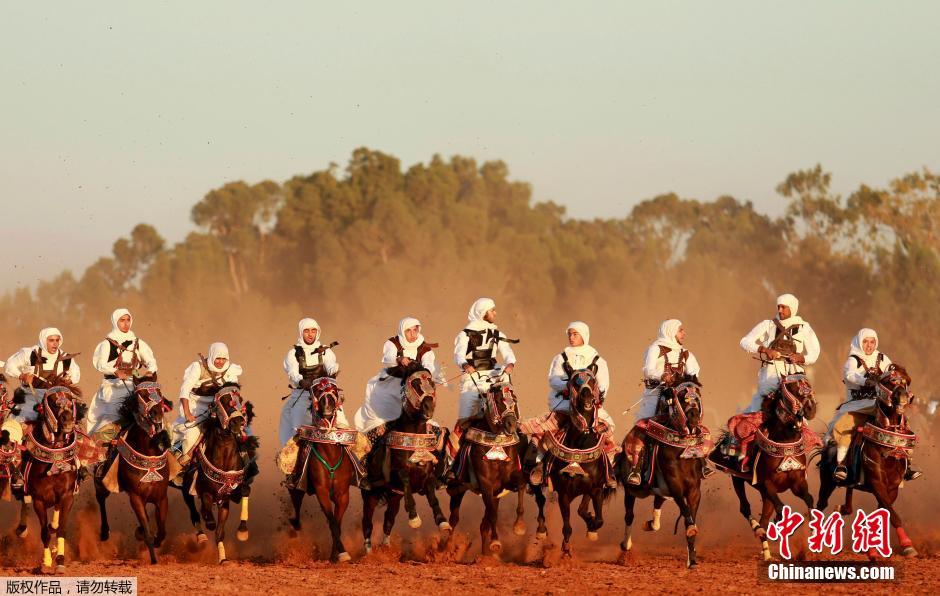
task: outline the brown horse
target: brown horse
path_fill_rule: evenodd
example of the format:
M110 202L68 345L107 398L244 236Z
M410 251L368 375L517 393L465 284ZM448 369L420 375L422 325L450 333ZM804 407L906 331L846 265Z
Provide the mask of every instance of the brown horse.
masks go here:
M491 384L483 395L483 417L472 420L464 436L465 444L461 450L456 477L458 482L447 487L447 492L451 496L449 525L455 529L458 523L461 503L467 491L471 490L481 495L485 506L480 528L483 552L499 553L502 548L497 532L499 498L509 490L517 493L516 519L513 528L515 535L525 535L524 510L524 498L527 482L521 466L521 459L527 445L525 437L518 432L519 414L516 396L510 381Z
M160 547L166 536L166 523L168 507L167 486L177 470L175 458L169 453L170 437L164 427L164 414L172 409L172 403L162 395L159 383L148 381L135 381L133 392L126 397L120 408L118 424L120 431L112 445L106 461L101 464L94 481L101 522L100 539L106 542L110 536L106 502L110 492L126 492L138 521L136 535L147 545L151 564L157 564L155 549ZM154 505L157 531L154 537L146 508L147 503Z
M768 523L782 511L783 505L780 495L789 490L807 505L807 519L814 503L807 484L806 469L808 452L820 445L820 438L804 422L814 418L817 406L813 389L803 374L783 376L778 389L764 399L761 412L736 416L729 421L729 432L718 441L722 448L712 452L710 458L722 470L731 473L734 490L739 499L740 510L761 543L763 560L770 560L771 553L766 534ZM751 460L751 470L736 469L730 462L729 453L733 452L735 440L742 438L742 434L755 443L751 448L745 447L745 457ZM745 488L745 480L750 480L762 496L762 512L759 520L753 519Z
M844 515L852 513L852 490L861 490L873 494L880 508L886 509L890 514L891 523L897 533L903 556L916 556L917 553L904 529L902 520L893 507L898 495L917 437L908 427L904 409L913 402L914 397L909 390L911 379L906 370L898 364L891 364L880 378L876 386L875 417L861 429L855 430L851 451L861 458L852 467L861 474L851 474L842 485L846 487L846 500L840 511ZM833 476L836 465L836 445L831 441L823 451L819 466L821 483L817 509L826 510L830 496L838 486Z
M443 446L447 436L430 423L434 413L436 402L436 388L431 374L425 370L418 370L404 380L402 416L388 425L386 433L369 454L367 471L370 487L362 489L363 505L363 534L366 553L371 552L374 510L381 499L387 503L383 526L384 537L382 544L387 545L402 499L408 514L410 527L419 528L422 522L417 512L414 494L425 495L441 533L449 533L451 529L442 511L436 493L440 483L439 477L443 473L444 459Z
M342 520L349 502L350 487L355 481L356 466L349 450L356 442L358 432L354 429L336 427L336 416L344 401L344 395L333 378L323 377L315 381L310 389L311 399L312 425L299 427L295 439L300 447L294 471L289 480L288 488L294 509L294 515L289 521L294 532L301 530L300 512L304 496L315 494L329 525L332 541L330 560L334 562L348 562L351 558L342 542L341 533Z
M570 521L570 505L579 496L583 496L577 512L587 525L587 535L590 540L597 540L597 532L603 525L603 503L614 494L615 488L608 487L607 478L611 472L603 442L605 429L597 414L601 404L598 382L591 370L579 370L573 372L568 382L567 389L570 401L570 412L560 438L555 433L546 433L547 452L544 464L553 489L557 493L559 506L563 521L563 532L562 552L566 558L571 556L570 538L573 531ZM538 523L537 536L542 537L547 535L544 511L546 499L541 485L532 485L538 509ZM593 514L588 512L589 505L593 505Z
M241 519L238 531L239 540L247 540L247 503L250 491L246 476L259 444L257 437L247 436L245 430L254 418L252 402L243 402L237 384L227 382L216 394L210 407L204 435L195 448L193 460L184 474L182 487L184 500L190 512L191 521L197 530L197 541L206 542L203 524L210 531L214 530L219 563L223 565L227 560L224 546L225 528L229 513L230 502L241 502ZM213 517L213 504L218 512L218 521ZM201 508L197 511L195 497L199 497Z
M12 417L19 414L19 406L13 402L13 396L8 390L5 376L0 372L0 430L0 477L0 498L7 501L15 500L20 502L20 510L19 523L16 529L17 536L24 539L28 534L28 520L29 504L24 498L22 475L22 425Z
M701 425L702 414L701 389L696 382L686 381L663 393L660 398L663 415L637 423L650 440L652 451L650 481L639 486L630 486L626 481L631 469L629 459L620 455L619 479L624 486L625 522L625 534L621 546L622 553L632 550L632 526L634 519L634 505L637 498L655 497L653 519L646 523L645 530L658 530L662 506L668 497L674 500L685 523L687 547L687 568L697 568L695 542L698 531L695 521L701 497L700 487L703 476L704 460L712 446L708 428Z
M85 437L78 432L77 425L84 417L88 407L78 398L77 387L62 385L54 385L45 391L44 398L34 407L39 415L34 427L27 431L24 437L23 476L26 496L32 498L33 506L39 520L44 551L41 570L45 573L51 572L53 563L52 554L55 553L55 573L65 573L65 542L67 535L66 528L76 489L81 444ZM52 544L52 535L57 535L57 544ZM50 509L53 515L50 524L49 515Z

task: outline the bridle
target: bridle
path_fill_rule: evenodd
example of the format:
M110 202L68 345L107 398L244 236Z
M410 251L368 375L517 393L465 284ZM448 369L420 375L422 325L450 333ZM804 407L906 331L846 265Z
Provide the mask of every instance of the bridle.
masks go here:
M326 421L329 426L334 426L335 420L337 413L342 406L345 400L345 396L343 391L338 385L334 379L329 377L321 377L316 379L310 389L311 401L311 410L314 420L318 419ZM332 404L332 413L328 418L320 415L320 403L327 405Z
M137 384L134 389L137 406L134 413L134 419L137 425L147 432L148 436L152 438L164 428L163 415L171 409L171 405L162 395L160 386L157 382L146 381ZM159 417L157 415L159 409Z

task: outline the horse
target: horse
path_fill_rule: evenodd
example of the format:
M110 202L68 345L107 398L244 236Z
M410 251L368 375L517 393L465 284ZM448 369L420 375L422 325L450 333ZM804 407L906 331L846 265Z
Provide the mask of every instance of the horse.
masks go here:
M210 531L214 530L219 563L224 564L227 560L224 544L225 528L229 513L230 502L241 502L241 518L237 535L240 541L248 540L248 502L250 487L246 482L246 473L259 445L258 437L246 436L245 429L254 419L253 406L249 401L242 401L238 383L226 383L217 392L209 409L204 434L195 448L193 460L184 472L182 488L184 501L189 509L191 522L197 531L197 541L202 543L207 541L203 526ZM201 507L197 512L195 500L198 495ZM213 504L218 512L218 521L213 516Z
M701 385L692 381L685 381L663 393L660 398L660 409L665 413L652 419L640 421L638 425L649 440L650 481L639 486L631 486L626 481L632 466L625 455L618 455L618 478L624 486L625 532L620 548L625 555L632 549L632 525L634 521L634 507L636 499L654 497L653 519L646 522L644 529L648 531L658 530L662 506L668 497L674 500L685 523L687 548L687 568L697 568L695 542L698 530L695 522L701 496L701 484L705 464L704 459L713 446L708 429L701 424L702 416ZM624 442L623 453L627 453L629 436Z
M820 437L804 423L815 418L817 406L813 389L805 375L797 374L783 377L777 390L765 397L760 412L735 416L729 422L729 431L718 440L721 448L713 451L710 458L719 468L731 474L733 487L739 500L739 509L760 542L764 561L770 561L771 554L766 532L769 520L782 512L783 504L779 496L788 490L806 503L807 515L814 504L808 487L806 474L807 452L821 445ZM745 480L750 481L762 496L762 512L759 520L753 518L745 489ZM742 440L746 446L741 449L743 458L753 460L751 470L737 469L732 462L736 456L736 441ZM757 444L752 448L748 446L752 441Z
M905 412L905 408L914 402L914 397L909 390L911 379L906 370L900 365L892 363L879 379L876 388L875 416L865 426L855 431L850 452L855 454L855 467L861 474L853 474L842 484L846 489L846 501L839 511L844 515L851 514L853 490L861 490L873 494L880 508L886 509L890 514L891 523L897 533L903 556L916 556L917 553L903 527L903 522L893 506L897 498L907 467L908 457L912 455L917 436L908 428ZM838 486L832 475L836 466L836 445L832 441L824 448L819 466L821 486L816 509L825 510L828 506L830 496Z
M7 501L15 500L20 502L19 523L15 531L18 537L26 538L28 534L28 525L29 501L25 499L22 480L22 425L12 417L19 413L19 406L13 402L13 396L8 391L5 376L0 372L0 430L0 477L0 498Z
M436 492L439 486L444 464L443 447L446 435L430 423L436 404L436 387L430 372L420 369L410 374L403 383L402 415L388 425L386 433L373 449L368 459L367 473L370 486L362 489L363 507L362 523L365 549L368 554L372 549L373 514L380 500L384 499L387 504L383 526L383 545L389 545L392 528L403 497L411 528L420 528L422 521L416 510L415 493L425 495L432 510L435 522L442 533L449 534L451 528L442 511Z
M300 512L304 496L315 494L329 525L332 541L330 560L334 562L349 562L351 558L342 542L341 533L342 519L349 503L350 486L356 481L356 465L349 450L356 442L358 432L354 429L336 427L336 416L344 401L344 395L333 378L322 377L315 380L310 388L312 425L299 427L296 437L299 449L296 465L288 483L288 488L295 514L289 521L294 533L301 529Z
M524 509L524 496L528 481L522 470L522 457L528 444L518 431L520 418L516 396L510 379L504 382L494 383L481 396L483 403L483 416L472 420L464 435L465 444L461 451L457 482L448 487L447 491L451 498L449 524L454 529L459 521L461 503L467 491L471 490L481 495L485 508L480 527L483 548L483 552L499 553L503 549L497 533L497 522L500 496L511 491L517 493L516 519L513 528L514 533L520 536L525 534Z
M65 542L67 535L66 527L77 486L80 452L83 444L91 441L78 431L77 425L85 416L88 407L80 400L80 393L76 386L63 384L65 380L58 376L35 408L39 415L35 425L26 431L24 438L23 475L25 496L30 497L40 524L43 549L42 573L51 573L53 568L53 552L55 556L55 573L65 573ZM51 544L53 533L57 538L56 545ZM48 514L51 509L53 513L51 523Z
M170 480L178 472L176 458L169 452L171 444L169 434L164 428L164 414L172 409L172 402L163 396L159 383L147 380L135 380L133 390L124 400L119 410L118 426L120 430L105 461L100 464L93 480L100 514L100 538L102 542L109 540L110 532L106 501L111 492L126 492L138 522L136 534L147 546L151 564L157 564L155 549L160 547L167 534L166 525L168 506L167 488ZM154 505L157 531L154 537L146 508L147 503Z
M607 480L610 471L603 441L605 430L597 415L601 403L599 389L596 378L590 370L579 370L572 373L567 386L570 403L570 411L567 424L562 427L560 437L553 433L543 434L547 453L544 463L547 477L558 497L558 502L563 521L562 555L569 559L572 554L570 538L573 531L570 521L570 510L573 500L582 495L578 513L586 523L588 540L597 540L597 532L603 525L603 503L613 495L616 489L609 486ZM546 499L541 485L531 485L538 508L537 538L547 537L544 510ZM593 505L593 514L588 512L589 505Z

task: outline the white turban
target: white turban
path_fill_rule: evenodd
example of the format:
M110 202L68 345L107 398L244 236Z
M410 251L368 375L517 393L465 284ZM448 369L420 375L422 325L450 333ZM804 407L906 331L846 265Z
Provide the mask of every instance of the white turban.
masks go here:
M39 333L39 342L38 347L46 354L51 354L47 351L46 340L52 336L59 336L60 338L59 351L62 351L62 347L64 343L64 338L60 330L54 327L48 327L42 329Z
M862 359L867 367L874 367L879 353L878 346L879 341L878 336L875 330L868 328L861 329L853 340L850 347L849 356L857 356ZM873 338L875 341L875 348L871 355L866 355L862 346L862 341L866 338Z
M777 297L776 305L783 305L789 307L791 312L791 317L795 317L798 313L799 301L794 295L787 293L788 294L783 294Z
M316 320L312 318L302 318L298 324L298 340L296 345L312 349L318 348L320 345L321 328ZM304 339L303 332L308 329L317 329L317 336L313 344L307 344Z
M584 343L582 346L567 346L564 351L571 357L576 355L580 355L589 360L593 358L597 353L595 349L589 344L590 338L590 330L588 325L581 321L575 321L568 324L566 331L573 329L579 333L583 339Z
M660 327L658 336L654 343L660 345L673 349L678 350L682 349L681 345L676 338L677 333L682 326L681 320L676 319L669 319L662 322Z
M114 310L111 316L112 329L108 336L110 338L119 343L130 340L133 341L136 337L135 333L129 328L126 333L121 331L118 327L118 322L121 317L126 315L131 317L131 324L133 324L133 317L127 308L119 308Z
M207 360L207 366L212 372L221 373L228 369L228 368L231 363L229 359L229 351L227 345L221 342L214 342L209 348ZM217 368L214 361L218 358L225 358L227 363L221 368Z
M424 342L424 338L420 331L421 331L421 324L418 319L411 317L405 317L399 322L398 331L398 338L403 348L415 348ZM414 342L410 342L406 339L404 331L413 327L418 327L418 334Z
M483 318L485 314L496 306L494 300L484 297L475 301L471 307L468 314L468 328L475 330L492 329L496 326L484 320Z

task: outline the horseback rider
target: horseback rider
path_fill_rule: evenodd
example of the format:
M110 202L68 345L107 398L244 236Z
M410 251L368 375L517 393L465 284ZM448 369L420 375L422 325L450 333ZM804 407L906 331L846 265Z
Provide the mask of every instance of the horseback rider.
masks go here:
M213 402L217 392L227 383L237 383L243 371L241 366L230 362L228 349L225 343L217 342L210 345L207 358L202 356L187 367L184 373L179 395L179 416L173 424L173 441L174 449L181 465L185 466L191 459L191 452L198 443L202 435L202 427L209 415L209 408ZM250 430L246 428L246 433L250 435Z
M18 378L22 384L15 392L15 401L20 404L18 414L13 417L22 423L34 422L37 418L36 405L41 402L47 390L56 382L62 381L71 384L77 384L80 379L80 368L74 358L77 354L70 354L62 351L63 335L56 327L47 327L40 331L38 344L34 346L24 347L7 359L4 370L8 378Z
M334 351L328 346L323 346L320 341L321 329L316 320L311 318L302 318L298 324L298 340L287 353L284 360L284 369L287 374L291 391L282 408L279 426L279 438L282 449L301 426L312 424L311 403L311 389L316 379L323 377L336 378L340 368ZM349 427L349 425L341 406L336 411L336 426Z
M874 329L862 328L851 343L848 357L843 368L843 381L846 387L845 401L837 408L835 416L829 426L827 439L833 439L837 445L837 464L832 476L838 481L844 481L849 473L844 463L852 441L854 430L863 427L874 416L876 404L875 386L892 362L887 355L878 350L878 335ZM908 468L903 479L910 480L918 478L924 474L908 459Z
M87 427L89 435L101 434L95 439L100 443L108 442L115 437L118 429L108 427L118 421L120 408L123 402L134 390L134 378L142 376L155 377L157 370L157 365L152 349L131 330L133 318L130 312L125 308L118 308L111 315L112 330L98 345L93 356L93 365L104 377L98 390L91 402L87 416Z
M814 364L820 355L820 343L810 324L797 315L799 301L791 294L783 294L777 298L777 315L774 319L761 321L740 341L740 346L747 352L758 357L761 361L757 389L744 413L760 412L764 398L778 389L782 377L792 374L804 373L804 366Z
M677 385L689 379L697 383L700 366L694 355L684 347L686 332L681 322L675 318L661 322L658 336L645 352L643 369L644 389L636 415L635 424L657 416L658 407L665 391L670 391ZM643 431L635 425L625 439L626 456L630 459L632 466L626 482L630 485L636 486L641 483L642 462L640 457L644 448L645 438Z
M411 374L419 370L426 370L432 374L438 384L443 383L433 350L438 344L428 343L421 333L421 323L417 318L405 317L399 322L398 333L384 342L383 348L382 369L367 382L364 402L354 415L354 424L359 431L365 434L371 443L384 434L385 425L399 418L402 413L402 385ZM432 420L432 424L439 426L437 422Z
M497 356L502 359L503 365L502 376L508 376L513 371L516 358L510 344L518 341L511 340L499 330L496 324L497 315L495 301L486 297L475 300L468 313L468 324L455 338L454 360L464 373L460 386L458 418L448 446L448 458L452 464L462 444L462 438L472 419L481 416L482 412L481 392L487 391L492 384L496 383L500 379L494 377L493 372L497 365ZM452 476L453 469L449 469L448 476Z

